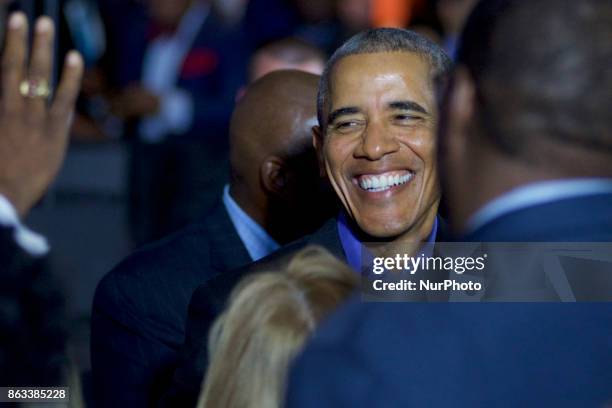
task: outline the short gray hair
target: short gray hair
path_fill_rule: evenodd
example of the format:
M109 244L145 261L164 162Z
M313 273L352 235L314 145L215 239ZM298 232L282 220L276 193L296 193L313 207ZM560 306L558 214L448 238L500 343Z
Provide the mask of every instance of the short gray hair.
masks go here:
M337 49L327 63L321 77L317 98L317 113L319 124L324 130L326 118L326 109L329 97L329 81L332 69L338 61L347 56L354 55L387 52L398 52L415 53L425 58L429 63L432 69L432 75L434 80L449 73L452 66L452 61L440 46L421 35L409 30L393 28L379 28L363 31L353 36Z

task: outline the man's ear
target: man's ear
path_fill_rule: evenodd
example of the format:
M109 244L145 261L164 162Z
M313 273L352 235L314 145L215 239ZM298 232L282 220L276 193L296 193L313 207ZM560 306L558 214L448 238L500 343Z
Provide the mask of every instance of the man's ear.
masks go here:
M476 98L475 85L471 76L466 68L460 65L456 70L451 97L451 110L453 115L462 123L467 123L472 120L476 107Z
M320 177L326 177L326 171L323 151L324 141L324 135L322 129L318 126L313 126L311 130L313 147L314 147L316 153L318 164Z
M447 97L445 110L444 127L442 138L448 154L465 158L466 149L470 139L473 139L474 123L476 108L476 97L475 86L471 76L465 67L459 65L456 69Z
M270 193L278 194L282 194L290 181L288 172L286 170L284 161L278 157L270 156L264 160L260 168L260 179L265 190Z

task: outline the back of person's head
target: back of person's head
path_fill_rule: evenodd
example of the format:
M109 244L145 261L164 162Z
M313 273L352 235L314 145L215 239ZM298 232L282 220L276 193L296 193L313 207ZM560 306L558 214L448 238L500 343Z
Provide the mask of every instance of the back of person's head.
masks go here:
M320 176L317 159L312 143L311 130L316 121L316 108L315 103L319 76L299 70L277 70L267 74L250 85L236 106L232 115L229 134L230 144L230 195L243 210L278 242L284 244L315 231L336 212L335 197Z
M612 177L612 116L609 112L612 105L612 41L612 2L595 0L533 0L482 0L476 6L466 22L460 41L456 68L442 107L438 158L442 185L450 213L451 223L456 230L462 230L474 212L493 199L525 185L551 180Z
M466 23L458 56L458 63L466 67L475 84L478 114L483 134L504 153L529 161L551 166L573 167L576 163L564 163L557 154L558 147L569 148L584 158L586 154L606 152L612 157L612 116L609 111L612 104L612 2L596 0L485 0L478 4Z
M261 273L247 277L234 289L225 312L219 317L212 328L209 340L210 361L198 407L271 407L280 406L283 400L287 373L290 362L299 351L307 338L322 320L348 297L357 287L358 275L347 266L320 247L307 247L295 255L283 271Z

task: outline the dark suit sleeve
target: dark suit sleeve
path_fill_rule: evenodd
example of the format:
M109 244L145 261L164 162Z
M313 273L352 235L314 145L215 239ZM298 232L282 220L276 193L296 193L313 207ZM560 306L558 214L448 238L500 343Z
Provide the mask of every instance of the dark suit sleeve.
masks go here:
M38 257L32 256L17 244L14 238L14 228L0 225L0 384L4 386L60 386L64 384L68 361L66 353L67 329L63 294L59 283L50 272L46 256Z
M381 407L380 392L386 392L386 386L380 382L385 380L374 374L369 364L362 358L364 353L359 350L361 341L359 331L361 316L357 313L361 307L359 297L355 296L344 304L337 312L324 321L307 343L303 352L298 355L289 370L285 407L311 407L323 408L342 407ZM378 347L374 343L371 347Z
M206 368L208 364L208 354L207 345L208 333L217 316L221 313L226 299L237 277L227 276L221 278L214 279L207 283L200 285L191 298L186 327L185 342L180 352L178 366L173 375L171 387L161 399L159 406L164 407L187 406L195 406L200 390Z
M353 357L338 347L333 349L317 348L310 349L296 361L289 377L289 387L287 393L285 407L309 408L366 407L379 407L384 400L375 401L373 397L380 391L382 384L376 384L376 378L371 376Z
M113 271L102 280L97 289L92 310L91 356L95 398L97 407L115 407L119 406L140 407L150 406L150 400L155 399L160 385L166 383L174 365L176 351L163 342L155 329L164 330L146 319L146 299L139 299L140 296L146 296L146 292L138 289L124 292L120 274Z
M8 278L7 274L15 274L20 270L29 266L35 261L33 257L25 252L15 241L13 237L14 232L14 228L0 224L0 269L3 279Z

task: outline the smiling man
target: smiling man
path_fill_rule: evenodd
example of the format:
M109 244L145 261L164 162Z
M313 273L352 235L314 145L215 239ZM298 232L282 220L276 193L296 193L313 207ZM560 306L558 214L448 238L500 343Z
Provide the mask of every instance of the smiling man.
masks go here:
M564 290L577 300L534 302L511 302L521 297L501 295L500 286L520 287L519 247L532 247L531 242L592 243L594 249L612 241L612 92L612 46L612 2L596 0L567 1L481 0L467 21L460 43L455 72L445 95L439 154L440 171L453 227L460 231L463 242L513 242L511 265L517 273L485 295L495 302L420 303L362 302L354 299L322 324L292 366L285 408L385 407L612 407L612 303L587 295L589 286L607 294L610 267L603 257L593 262L582 255L565 255L555 259L551 252L529 261L538 267L525 269L540 286L554 274L562 279ZM499 277L489 273L484 281L488 283ZM537 274L544 269L548 277Z
M319 127L313 128L314 142L321 164L345 210L339 218L339 233L347 260L355 269L359 269L361 242L390 242L401 245L436 240L438 226L437 215L440 193L436 169L435 150L435 137L437 118L434 83L447 74L451 64L449 59L439 47L415 33L396 29L376 29L361 33L351 39L332 56L323 75L318 94L318 111Z
M374 29L357 34L338 49L327 63L320 82L317 103L319 126L313 127L313 142L319 157L321 176L327 176L343 207L338 216L326 223L319 231L298 241L255 263L231 273L225 273L199 286L190 302L185 345L182 351L182 364L175 373L173 390L169 394L173 397L179 396L183 404L195 403L207 364L207 336L211 323L222 310L231 290L242 277L253 272L280 269L296 250L310 244L323 246L337 256L346 260L355 269L359 271L362 249L375 251L373 244L386 243L387 249L400 245L404 250L425 241L444 240L437 216L440 192L436 170L435 139L437 116L434 83L450 71L451 62L441 48L418 34L401 29Z

